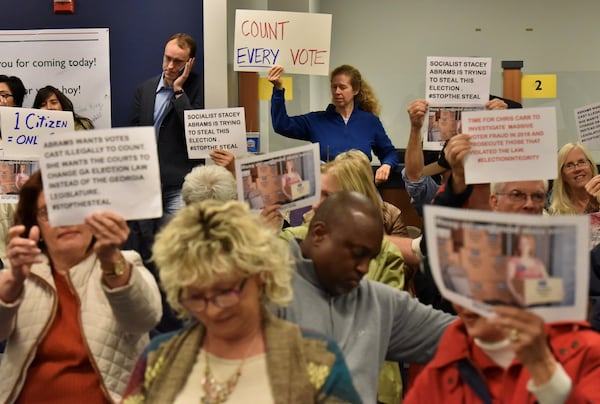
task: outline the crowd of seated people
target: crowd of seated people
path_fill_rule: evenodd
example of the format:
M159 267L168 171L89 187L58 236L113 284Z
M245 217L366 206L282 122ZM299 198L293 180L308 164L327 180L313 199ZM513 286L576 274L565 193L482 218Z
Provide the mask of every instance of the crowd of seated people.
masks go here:
M289 226L279 205L265 206L258 215L237 199L234 155L221 149L211 153L212 164L195 167L186 176L180 192L185 206L166 221L144 255L123 248L131 232L126 220L114 211L90 214L81 225L57 227L50 225L40 170L19 178L19 203L1 209L5 250L0 252L4 267L0 272L0 340L6 344L0 363L0 401L11 403L40 402L169 402L240 403L245 402L318 403L473 402L595 402L600 400L594 381L600 377L600 301L590 300L590 322L548 322L522 307L496 306L494 319L486 318L440 297L429 268L425 237L410 238L401 210L381 197L376 185L386 181L397 166L394 157L374 147L389 162L374 175L367 152L346 147L328 158L320 171L320 197L298 226ZM582 143L567 143L557 152L558 172L551 186L545 179L471 185L465 182L465 161L471 150L470 135L458 131L447 139L437 163L424 165L421 132L429 106L425 100L414 100L407 109L411 126L402 176L417 213L428 203L458 208L539 215L592 214L600 210L600 175L591 154ZM332 72L332 104L325 113L342 115L348 120L356 113L373 124L381 125L374 111L359 111L358 94L373 100L370 87L360 88L360 72L345 64ZM331 115L287 117L280 78L283 69L276 67L269 72L277 105L273 112L273 123L288 136L314 138L305 127L311 119L326 125ZM93 122L76 114L71 100L50 84L37 92L33 108L73 111L77 129L94 129ZM22 107L25 94L23 83L15 76L0 76L0 106ZM600 245L590 250L590 297L600 296ZM522 235L511 272L516 280L519 260L534 261L532 242ZM281 180L282 188L301 179L290 159ZM407 286L405 274L410 265L419 269L418 285ZM491 110L517 106L507 100L493 98L485 106ZM157 327L167 308L174 320L167 329ZM538 261L536 273L548 276ZM440 185L431 176L443 173ZM388 147L387 134L379 140ZM409 377L403 369L413 366Z

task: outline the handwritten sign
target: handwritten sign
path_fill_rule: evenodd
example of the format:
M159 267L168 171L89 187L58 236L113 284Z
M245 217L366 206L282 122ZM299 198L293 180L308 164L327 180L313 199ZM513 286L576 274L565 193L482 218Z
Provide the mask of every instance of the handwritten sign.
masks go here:
M84 222L85 216L95 211L108 210L119 213L128 220L154 218L162 216L162 203L158 161L154 127L137 127L135 128L121 128L86 132L81 136L75 136L71 133L58 134L42 143L43 151L40 162L50 223L54 226L79 224Z
M331 15L325 14L301 13L252 10L236 10L234 49L234 71L264 71L274 65L282 65L287 73L293 73L323 75L328 75L329 67L331 32Z
M40 155L41 149L40 142L57 133L70 132L74 131L74 122L72 112L64 111L45 110L21 108L0 107L0 125L2 133L2 143L4 155L14 157L36 157Z
M434 57L427 57L426 84L426 99L430 102L437 104L449 104L453 105L468 104L485 104L489 99L489 94L491 75L491 58Z
M244 108L236 108L201 110L186 110L185 113L186 140L188 153L188 157L192 159L203 158L209 157L211 150L221 149L229 151L236 155L246 154L247 150L246 127L245 123Z
M556 156L557 144L556 115L555 109L551 107L541 108L480 111L465 111L462 115L463 133L471 134L471 151L465 162L465 179L468 184L528 180L555 179L557 171L557 160Z
M596 150L600 149L600 103L590 104L575 110L575 118L579 137L579 141L592 150Z

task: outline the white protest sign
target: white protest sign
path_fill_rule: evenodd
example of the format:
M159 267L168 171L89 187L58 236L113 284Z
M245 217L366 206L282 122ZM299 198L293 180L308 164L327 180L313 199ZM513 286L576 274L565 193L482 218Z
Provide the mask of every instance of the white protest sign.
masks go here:
M463 133L471 134L471 150L465 161L465 179L467 184L546 179L555 179L557 171L557 144L556 113L553 107L539 108L479 111L462 112L462 127Z
M235 71L264 71L274 65L282 65L287 73L293 73L323 75L328 75L329 67L332 17L328 14L322 14L251 10L236 10L235 27L234 52L233 58Z
M187 150L189 159L207 158L212 150L221 149L229 151L238 156L247 153L247 147L246 130L244 108L243 107L233 108L202 110L186 110L184 115Z
M426 100L437 105L485 104L489 99L491 72L491 58L437 57L427 57L426 78Z
M577 126L579 141L591 150L600 150L600 103L597 103L584 106L575 110L575 118Z
M441 293L446 299L485 316L493 316L493 305L506 305L515 306L536 313L547 321L575 320L585 320L587 316L589 277L589 218L584 215L545 216L539 215L500 213L467 209L458 209L429 205L423 208L428 255L433 277Z
M281 210L291 210L313 205L320 200L320 172L319 143L314 143L306 145L270 153L243 158L235 160L237 177L238 200L247 202L253 210L258 210L270 205L279 204Z
M92 119L96 128L111 128L110 60L109 49L109 28L94 28L86 29L71 29L23 30L0 30L0 66L3 74L14 75L22 80L27 90L24 106L28 107L32 105L38 89L47 85L51 85L59 89L73 102L76 114Z
M85 216L93 212L106 210L118 213L128 220L154 218L162 216L162 201L155 133L153 127L135 127L57 134L50 140L43 142L43 154L40 162L49 219L52 226L80 224L84 222Z
M55 134L74 131L74 122L72 112L64 111L44 110L24 108L0 107L0 126L2 134L2 140L1 144L5 155L12 158L19 157L36 157L40 155L41 151L41 143Z

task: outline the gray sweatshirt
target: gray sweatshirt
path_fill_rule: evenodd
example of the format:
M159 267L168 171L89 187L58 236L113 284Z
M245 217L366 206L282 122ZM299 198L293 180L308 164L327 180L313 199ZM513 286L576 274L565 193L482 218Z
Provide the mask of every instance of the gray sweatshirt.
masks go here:
M322 289L316 276L312 260L303 258L298 243L292 239L289 244L296 262L296 271L292 281L294 298L288 307L277 310L278 316L295 323L306 329L317 331L335 340L341 348L353 378L354 384L364 403L376 403L378 376L384 360L412 363L426 363L433 357L439 340L447 325L454 321L455 317L422 304L407 293L377 282L363 279L357 288L344 295L332 296Z

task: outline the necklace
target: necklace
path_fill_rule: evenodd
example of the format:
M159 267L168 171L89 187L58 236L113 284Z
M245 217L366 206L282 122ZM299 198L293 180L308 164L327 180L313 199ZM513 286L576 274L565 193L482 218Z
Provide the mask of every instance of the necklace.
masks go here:
M241 375L242 368L246 360L251 349L260 333L258 333L248 347L243 358L234 373L228 379L223 382L218 381L213 374L210 367L208 352L206 348L204 349L206 366L205 367L204 378L202 381L202 387L205 394L201 401L202 404L221 404L227 401L229 397L235 388Z

